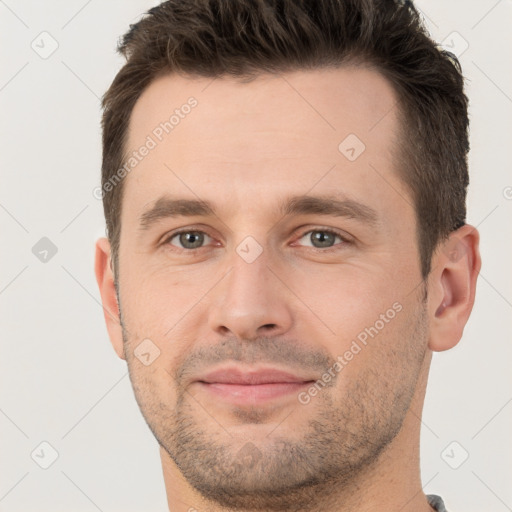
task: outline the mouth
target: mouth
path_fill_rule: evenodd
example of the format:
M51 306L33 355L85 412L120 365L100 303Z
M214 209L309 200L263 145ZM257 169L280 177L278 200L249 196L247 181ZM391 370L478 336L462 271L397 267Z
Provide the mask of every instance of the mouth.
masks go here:
M310 385L315 381L307 377L299 376L276 369L268 368L256 370L243 370L239 368L225 368L211 372L197 380L198 385L209 394L219 399L231 402L237 405L251 405L262 404L269 401L296 395L305 387Z

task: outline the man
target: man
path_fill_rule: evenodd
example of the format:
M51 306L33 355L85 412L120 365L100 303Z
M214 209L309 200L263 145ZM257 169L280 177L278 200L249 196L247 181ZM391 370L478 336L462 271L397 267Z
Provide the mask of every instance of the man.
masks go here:
M108 236L96 242L96 269L109 335L118 356L126 360L137 403L159 446L170 511L384 511L421 512L446 510L441 497L423 494L419 466L420 419L432 353L449 349L458 344L473 305L480 261L478 230L465 223L468 139L467 101L458 62L430 41L412 4L387 0L199 0L187 2L172 0L154 8L125 35L119 49L128 59L104 97L102 189Z

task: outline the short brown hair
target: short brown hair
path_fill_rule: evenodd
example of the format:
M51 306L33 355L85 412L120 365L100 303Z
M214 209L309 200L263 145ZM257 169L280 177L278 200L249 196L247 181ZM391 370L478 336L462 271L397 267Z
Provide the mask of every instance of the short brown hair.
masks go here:
M166 72L205 77L233 76L248 80L260 74L340 66L354 61L370 64L392 83L399 96L398 110L401 115L397 172L410 191L417 217L417 237L423 279L430 273L432 255L439 242L465 223L466 209L468 130L467 100L463 88L464 82L459 63L453 55L438 48L430 38L417 11L410 1L381 0L169 0L149 10L122 38L117 49L127 60L103 98L103 151L102 174L103 202L108 236L111 243L114 273L117 277L123 183L113 187L104 187L126 161L125 146L131 112L140 95L156 76Z

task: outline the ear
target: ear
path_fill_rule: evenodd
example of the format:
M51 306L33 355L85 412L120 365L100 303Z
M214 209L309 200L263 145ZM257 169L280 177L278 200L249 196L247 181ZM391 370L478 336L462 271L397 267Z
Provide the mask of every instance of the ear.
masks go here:
M95 273L101 296L106 324L110 340L117 354L121 359L125 359L119 308L114 282L112 267L111 252L110 244L107 238L101 238L96 241L95 264Z
M434 351L443 351L454 347L460 340L474 303L477 277L481 267L481 259L479 251L479 234L476 228L467 224L450 234L448 239L436 251L432 261L432 269L429 279L429 294L428 305L430 324L430 333L429 348Z

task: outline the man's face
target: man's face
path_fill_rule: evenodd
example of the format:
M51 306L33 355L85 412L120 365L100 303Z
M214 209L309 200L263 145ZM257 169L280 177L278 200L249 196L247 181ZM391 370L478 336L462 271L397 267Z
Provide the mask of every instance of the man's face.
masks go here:
M299 489L342 482L370 465L400 430L425 362L428 335L412 198L398 177L393 151L398 125L395 93L387 81L373 70L360 68L288 73L280 77L262 76L247 84L228 78L212 79L165 76L154 81L139 99L132 114L127 149L130 155L152 138L156 143L125 179L119 257L119 295L126 357L137 401L151 430L190 484L205 495L226 505L265 505ZM171 200L208 201L214 212L179 208ZM157 129L177 108L179 120L168 134ZM181 108L191 96L198 102L191 108Z

